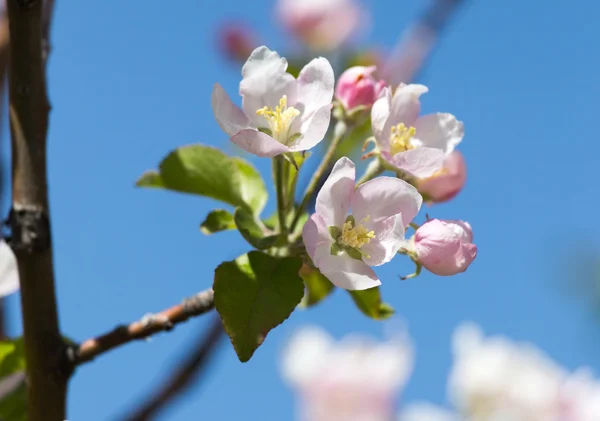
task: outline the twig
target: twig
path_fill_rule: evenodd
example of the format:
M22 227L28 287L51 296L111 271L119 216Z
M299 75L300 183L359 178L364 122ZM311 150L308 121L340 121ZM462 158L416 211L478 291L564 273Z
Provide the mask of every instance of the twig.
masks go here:
M401 38L384 67L382 74L388 83L394 85L403 82L407 83L415 79L429 58L442 31L452 15L464 0L433 0L430 7L426 9L419 19L408 28Z
M72 365L78 365L90 361L99 355L132 341L146 338L158 332L171 330L175 325L183 322L192 317L206 313L214 308L214 293L211 288L186 299L181 303L155 314L146 316L140 320L127 325L119 326L107 333L85 341L76 347L71 355Z
M47 188L46 140L50 107L47 97L45 69L42 48L43 2L39 0L8 0L7 4L9 20L10 44L9 86L10 94L10 115L12 146L12 183L13 201L9 221L12 233L11 243L17 259L21 286L21 299L26 362L28 379L28 421L64 421L68 375L64 368L65 345L60 334L55 293Z
M223 336L224 331L220 319L215 316L207 332L202 334L192 352L187 359L176 370L167 382L161 382L162 386L144 403L131 415L126 418L127 421L146 421L155 418L158 414L161 411L177 397L181 395L201 373L206 366L210 358L214 353L220 340Z

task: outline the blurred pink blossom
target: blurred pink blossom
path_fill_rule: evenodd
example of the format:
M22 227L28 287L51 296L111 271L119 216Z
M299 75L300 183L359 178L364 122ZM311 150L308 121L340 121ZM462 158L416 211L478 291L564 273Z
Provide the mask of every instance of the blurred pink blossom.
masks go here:
M220 27L218 31L217 38L219 50L223 52L227 57L235 61L244 62L258 45L254 31L243 22L227 22Z
M289 341L283 356L282 372L285 378L299 393L302 398L300 416L300 421L388 421L394 419L395 407L395 400L404 387L412 371L413 361L413 349L410 340L402 334L386 342L374 342L368 338L358 337L349 337L337 342L318 327L303 328Z
M295 36L312 49L319 51L329 51L338 48L352 36L360 28L366 25L368 18L366 11L362 10L356 0L279 0L276 8L277 16L284 26Z

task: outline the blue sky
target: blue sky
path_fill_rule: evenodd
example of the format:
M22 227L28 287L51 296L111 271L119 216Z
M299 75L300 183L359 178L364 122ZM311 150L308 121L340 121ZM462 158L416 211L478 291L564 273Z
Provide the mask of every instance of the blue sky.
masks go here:
M453 202L428 209L432 216L470 220L480 252L472 267L459 277L443 278L426 274L415 280L399 282L396 275L412 270L409 262L400 258L380 269L384 296L407 323L417 348L416 370L403 398L445 403L445 380L450 364L450 336L458 322L474 319L487 331L534 342L569 369L588 364L600 373L600 324L592 311L572 294L566 285L576 277L564 271L564 260L586 247L598 247L599 225L593 222L598 206L597 102L600 97L600 59L597 53L599 3L589 0L564 2L518 1L489 2L469 0L452 22L420 81L431 89L423 99L424 112L449 111L465 122L466 136L460 147L468 162L469 176L466 188ZM234 151L212 117L210 91L217 80L232 94L236 93L240 70L217 55L214 32L221 20L245 17L270 47L285 53L289 40L272 22L272 0L178 1L176 6L157 1L124 1L81 2L57 1L49 79L52 110L49 145L49 179L61 328L78 341L171 305L211 284L213 270L222 260L231 260L249 249L235 231L205 238L197 226L217 203L191 196L133 188L134 181L146 169L154 168L169 149L198 141ZM287 322L272 332L249 364L240 364L228 342L224 342L203 382L162 415L164 420L216 419L291 420L294 397L279 377L277 364L286 336L306 323L319 323L337 337L356 330L381 338L387 325L364 318L340 290L316 309L295 312ZM169 372L209 319L201 317L149 342L133 343L78 369L70 385L69 420L109 420L128 411ZM374 23L366 40L390 49L405 26L424 6L423 1L370 1ZM19 333L17 295L9 299L14 334ZM266 177L271 173L268 160L253 160Z

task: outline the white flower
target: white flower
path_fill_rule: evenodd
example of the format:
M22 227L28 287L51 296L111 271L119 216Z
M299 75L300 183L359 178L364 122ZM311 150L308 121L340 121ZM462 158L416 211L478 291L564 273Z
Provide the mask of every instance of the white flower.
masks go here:
M427 86L415 84L400 84L392 96L390 88L385 89L383 96L375 102L371 111L372 126L374 135L383 158L396 168L413 176L419 178L429 177L442 168L445 156L451 153L461 141L464 135L464 126L453 115L446 113L439 113L420 116L420 96L428 91Z
M405 228L417 214L422 203L422 198L414 187L402 180L390 177L378 177L361 185L355 189L355 165L350 159L343 157L338 160L317 196L315 212L306 223L303 229L303 239L308 254L315 265L332 283L338 287L350 290L363 290L380 285L380 281L370 266L378 266L388 262L393 258L404 243Z
M410 404L402 410L397 421L463 421L464 419L458 414L449 411L440 407L424 402Z
M395 408L394 399L404 386L412 370L413 356L413 349L409 339L403 336L379 344L363 337L348 337L337 343L326 333L317 327L301 329L289 342L284 353L282 369L285 378L303 397L301 416L302 421L390 421Z
M334 74L330 63L324 58L314 59L302 69L297 79L287 72L287 61L276 53L263 46L255 49L242 68L243 79L240 84L239 92L242 97L242 110L234 104L219 84L215 84L212 95L212 106L215 117L219 125L230 137L231 141L245 150L261 157L272 157L283 153L308 150L320 142L324 137L329 127L334 86Z

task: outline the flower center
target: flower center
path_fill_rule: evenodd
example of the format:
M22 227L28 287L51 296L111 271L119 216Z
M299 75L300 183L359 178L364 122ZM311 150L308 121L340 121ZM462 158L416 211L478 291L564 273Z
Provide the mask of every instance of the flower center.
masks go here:
M394 155L400 152L404 152L411 149L415 148L415 146L411 144L411 141L416 132L415 126L407 127L402 123L392 127L390 136L391 154Z
M289 132L292 122L300 113L300 111L293 107L287 107L287 96L283 95L279 102L279 105L275 107L275 110L266 106L256 111L256 114L265 118L269 125L270 135L281 143L287 144L290 139Z
M343 225L340 240L346 246L358 249L367 244L376 237L374 231L369 231L365 226L360 223L356 225L355 224L353 219L348 219ZM368 221L368 217L362 221L360 222L364 222Z

